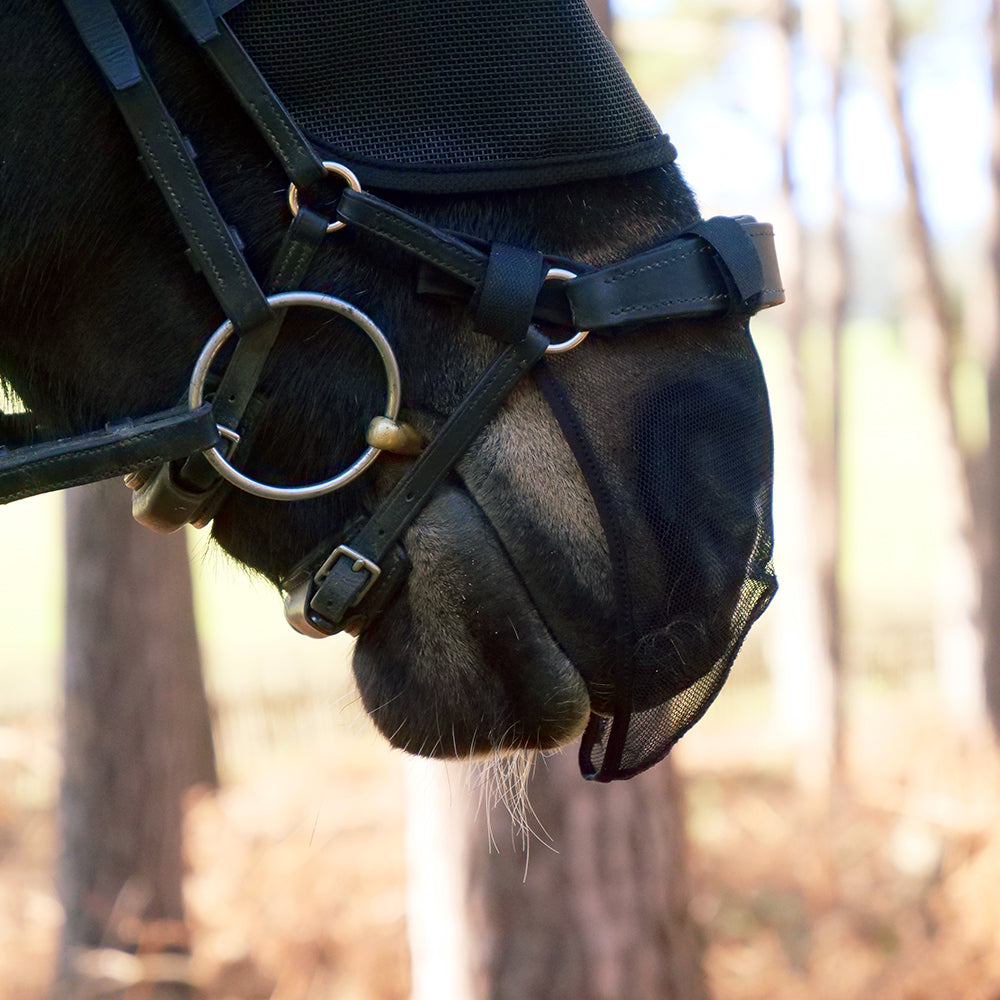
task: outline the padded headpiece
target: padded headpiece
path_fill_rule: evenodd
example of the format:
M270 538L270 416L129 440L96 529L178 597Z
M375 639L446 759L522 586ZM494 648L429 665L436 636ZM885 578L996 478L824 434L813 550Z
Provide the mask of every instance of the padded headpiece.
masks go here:
M672 162L675 150L636 91L612 47L595 22L584 0L457 0L446 5L412 0L372 0L334 4L307 0L213 0L293 118L325 156L351 166L364 184L387 189L432 192L463 192L512 189L624 174Z

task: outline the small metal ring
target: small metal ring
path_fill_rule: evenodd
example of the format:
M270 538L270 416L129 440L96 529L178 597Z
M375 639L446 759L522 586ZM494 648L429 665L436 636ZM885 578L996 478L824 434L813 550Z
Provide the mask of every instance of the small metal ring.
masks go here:
M357 177L350 169L343 165L332 161L323 161L322 165L327 174L341 177L351 189L357 192L362 192L361 184ZM291 183L288 190L288 203L293 216L297 216L299 209L298 189L295 184ZM346 222L335 220L327 224L326 233L332 233L346 227Z
M381 331L368 316L349 303L331 296L308 291L294 291L269 296L267 302L273 307L280 309L296 306L314 307L337 313L356 325L367 335L379 353L386 374L387 391L385 416L394 421L398 415L401 397L401 380L397 361L389 343ZM269 499L289 501L318 497L339 489L360 476L382 451L369 445L352 464L335 476L325 481L294 487L275 486L252 479L235 469L214 446L204 452L206 458L219 475L243 491ZM232 322L227 320L212 335L202 350L191 376L188 398L190 407L194 409L201 405L208 371L218 351L235 330ZM220 435L231 440L238 440L238 435L231 429L219 426Z
M549 345L545 352L547 354L559 354L569 352L581 344L589 334L590 330L581 330L575 332L573 336L564 341ZM568 281L578 277L575 273L563 268L554 267L549 269L544 280Z

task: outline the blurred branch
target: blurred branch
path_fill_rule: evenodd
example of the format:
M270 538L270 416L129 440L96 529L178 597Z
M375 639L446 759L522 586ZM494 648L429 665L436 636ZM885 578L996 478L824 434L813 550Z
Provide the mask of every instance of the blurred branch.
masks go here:
M991 205L986 295L990 302L986 340L989 347L988 397L989 442L986 459L988 495L983 507L987 544L983 582L982 616L985 643L984 666L987 705L994 733L1000 735L1000 0L992 0L989 10L990 66L992 95L990 175Z
M981 571L974 547L970 470L962 451L952 384L958 337L958 326L949 308L943 275L935 256L930 227L924 207L923 187L912 136L905 117L903 86L900 73L902 36L898 13L890 0L870 0L867 37L870 62L887 108L898 145L905 184L904 219L915 279L903 296L904 319L908 321L911 342L921 358L931 382L934 429L934 439L928 442L928 453L937 466L942 497L945 538L939 573L935 614L935 651L940 685L946 710L965 727L982 720L984 710L981 636L977 621L981 595Z

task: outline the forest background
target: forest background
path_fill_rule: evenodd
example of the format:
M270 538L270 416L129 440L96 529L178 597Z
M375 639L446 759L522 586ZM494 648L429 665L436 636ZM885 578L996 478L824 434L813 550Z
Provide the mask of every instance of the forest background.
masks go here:
M776 431L776 550L782 592L759 623L718 703L675 754L685 783L694 895L710 986L717 997L1000 996L1000 923L987 904L1000 891L1000 791L992 722L998 714L1000 598L994 557L1000 539L1000 138L995 100L1000 47L997 13L986 0L618 0L612 34L640 90L680 150L679 162L706 215L750 213L775 224L790 303L757 319L753 331L769 379ZM293 636L282 621L276 597L190 536L205 677L216 714L217 753L226 786L244 792L204 822L245 843L287 839L280 811L308 808L290 801L291 775L347 783L357 811L342 838L377 829L379 854L358 865L335 914L317 902L316 923L339 920L356 967L331 996L406 996L399 759L371 737L350 692L347 644ZM61 497L43 497L0 509L0 955L18 952L23 997L37 995L58 924L50 814L58 789L63 554ZM263 920L232 891L231 926ZM295 938L310 964L306 916Z

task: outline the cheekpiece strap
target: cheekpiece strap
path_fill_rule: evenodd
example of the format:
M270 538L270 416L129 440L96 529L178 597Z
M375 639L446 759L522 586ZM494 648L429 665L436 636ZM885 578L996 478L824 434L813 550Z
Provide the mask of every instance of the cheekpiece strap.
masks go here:
M164 0L192 37L206 52L241 104L254 121L290 179L300 189L319 182L326 176L321 160L227 25L215 13L207 0Z
M382 564L402 534L513 389L542 357L550 341L532 326L520 342L507 347L480 378L413 465L367 521L342 544L336 546L315 576L299 577L296 587L284 583L286 615L297 629L318 636L340 632L352 616L365 614L359 606L382 577Z
M194 156L135 53L110 0L64 0L89 51L111 87L112 94L152 176L160 190L190 249L191 259L204 276L222 308L238 329L249 329L268 318L270 309L242 254L240 243L223 219L195 165Z

